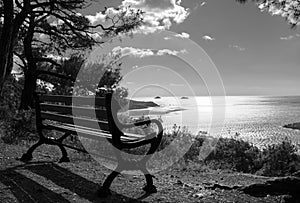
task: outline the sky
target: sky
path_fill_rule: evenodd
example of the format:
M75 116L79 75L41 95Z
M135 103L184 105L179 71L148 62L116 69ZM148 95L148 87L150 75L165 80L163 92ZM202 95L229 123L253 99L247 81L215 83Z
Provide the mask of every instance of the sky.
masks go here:
M188 95L195 94L200 96L217 93L218 84L214 85L203 71L209 67L217 70L222 81L227 95L300 95L300 28L292 29L288 23L281 16L273 16L266 12L261 12L257 6L252 2L240 4L233 0L184 0L180 1L170 0L116 0L112 1L106 0L96 1L81 13L87 16L93 23L104 22L103 17L100 12L105 8L116 7L122 5L130 5L135 8L139 8L146 11L145 16L145 25L141 28L141 32L134 35L132 39L125 39L126 43L106 43L103 47L103 54L108 49L117 48L127 56L122 59L123 76L122 85L128 88L131 94L139 94L139 96L172 95ZM192 64L198 58L201 62L193 67L181 58L188 54L188 60L193 60ZM169 36L156 35L154 31L170 31ZM196 44L201 48L197 50L191 49ZM175 41L168 39L178 37ZM180 34L176 36L170 32Z

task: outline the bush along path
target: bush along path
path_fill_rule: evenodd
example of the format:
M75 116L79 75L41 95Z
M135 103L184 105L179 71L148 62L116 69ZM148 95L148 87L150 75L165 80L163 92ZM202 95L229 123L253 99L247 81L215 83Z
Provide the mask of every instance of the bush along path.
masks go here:
M71 151L71 163L57 163L55 157L59 157L58 151L55 147L49 146L42 146L37 151L32 162L25 164L16 160L26 150L27 146L15 145L7 145L0 141L0 201L5 203L16 202L114 202L209 202L297 202L299 191L299 178L295 177L273 178L233 172L227 172L202 168L198 166L179 167L175 167L162 171L155 175L155 184L158 188L158 193L148 195L143 193L140 189L144 183L143 176L132 176L122 175L118 177L112 186L112 196L105 198L100 198L97 194L97 190L104 178L110 171L96 162L92 160L89 156Z

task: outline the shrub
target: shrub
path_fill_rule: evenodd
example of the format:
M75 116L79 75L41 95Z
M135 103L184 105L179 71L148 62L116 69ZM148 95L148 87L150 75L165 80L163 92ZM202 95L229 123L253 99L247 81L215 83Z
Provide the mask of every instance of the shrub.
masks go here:
M182 133L180 127L175 124L174 126L173 124L172 130L168 132L165 131L165 132L163 136L160 144L158 148L158 151L160 151L164 149L172 143L176 138L177 137L179 137Z
M259 175L270 176L285 176L290 175L299 170L300 170L300 160L299 155L296 154L297 150L295 146L288 140L286 140L279 144L274 144L269 146L262 150L245 141L240 140L236 140L232 138L220 138L214 151L205 159L205 163L210 167L214 169L228 169L241 172L250 173L255 173Z
M182 127L174 125L170 131L165 131L164 135L158 148L157 152L164 150L168 147L167 151L164 151L164 153L156 153L156 160L160 160L159 162L163 160L170 162L175 162L169 158L172 158L178 161L180 165L187 166L189 162L197 160L199 153L199 147L201 146L204 139L202 138L197 138L190 133L186 127ZM126 149L125 152L132 154L138 155L145 154L148 150L150 146L142 146L137 148L131 149ZM138 128L127 129L127 132L142 134L146 134L150 133L154 131L154 125L144 129ZM120 120L124 121L128 121L123 116ZM141 120L146 118L143 117L138 119ZM164 164L166 163L154 163L157 164ZM190 148L186 149L187 146L190 146Z
M18 143L22 138L31 139L35 139L36 136L34 135L28 137L31 133L35 133L35 127L34 123L35 119L33 110L23 111L18 111L23 84L23 79L16 80L14 76L10 76L5 82L2 97L0 101L0 106L2 106L0 114L0 120L1 124L0 128L1 134L1 138L4 142L12 144L13 143Z
M198 135L196 137L188 133L189 139L193 139L193 142L189 149L185 154L183 158L185 162L185 163L189 163L190 161L195 162L197 162L199 160L199 156L200 148L202 147L203 143L204 142L206 138L202 136Z
M259 156L259 149L247 142L240 140L236 140L232 138L220 138L213 153L210 154L204 161L213 167L213 168L230 169L237 171L244 172L255 172L259 166L258 165L257 160Z
M297 150L295 146L289 140L285 140L281 143L276 145L274 144L267 147L261 152L260 161L262 167L261 168L257 173L263 175L268 176L283 176L290 175L295 172L299 170L300 170L300 160L298 155L296 154Z
M1 129L2 128L3 135L1 138L5 143L12 144L16 144L23 140L31 141L33 140L37 140L36 130L35 125L35 115L33 110L21 110L23 111L18 111L13 115L2 120L3 125L2 123Z
M0 107L2 107L0 113L0 118L1 120L9 117L15 114L18 109L20 101L21 94L23 85L23 81L22 79L18 80L16 80L14 76L10 76L5 82L4 85L2 96L0 96Z

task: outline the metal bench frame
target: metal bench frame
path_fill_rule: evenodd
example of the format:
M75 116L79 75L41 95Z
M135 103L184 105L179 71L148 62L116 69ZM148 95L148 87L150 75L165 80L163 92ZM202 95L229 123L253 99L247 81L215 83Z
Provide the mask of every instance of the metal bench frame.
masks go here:
M163 129L162 125L158 120L154 119L144 121L130 124L122 124L117 118L117 114L120 108L118 102L114 97L112 92L107 92L104 97L94 97L95 101L95 105L104 106L106 110L94 108L96 112L97 122L101 129L107 130L110 134L105 138L113 145L116 158L117 158L117 166L106 179L99 191L99 196L106 196L110 194L110 187L115 177L125 170L138 170L142 171L146 179L146 186L142 189L148 193L158 192L156 188L153 184L153 177L145 165L158 148L163 135ZM75 123L73 119L79 119L73 117L70 113L74 107L72 103L72 96L52 95L41 95L36 93L35 96L36 122L37 131L39 136L39 141L28 149L28 151L21 157L21 161L27 162L33 159L32 154L36 148L43 144L54 145L58 146L62 153L62 156L58 162L68 162L70 161L65 147L83 152L87 152L86 150L75 147L71 145L67 145L62 142L71 135L77 134L76 127ZM149 139L144 136L133 136L123 133L121 129L147 125L151 124L154 123L158 129L157 135ZM121 150L139 147L150 144L148 152L139 161L125 160L121 155ZM91 137L97 139L97 131L83 125L93 121L88 119L82 119L82 132ZM56 139L46 137L43 132L44 129L60 131L65 133L60 138ZM64 105L55 105L42 103L46 101L56 102L59 103L64 102ZM44 124L45 120L60 122L54 125ZM106 126L101 120L99 120L106 116L107 122ZM90 99L90 98L81 97L83 101ZM58 111L60 114L50 113ZM87 111L84 107L82 111Z

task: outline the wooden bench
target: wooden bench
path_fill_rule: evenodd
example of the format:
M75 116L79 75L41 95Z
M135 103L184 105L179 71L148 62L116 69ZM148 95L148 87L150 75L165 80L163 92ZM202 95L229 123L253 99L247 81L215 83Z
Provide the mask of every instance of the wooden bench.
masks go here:
M71 135L78 135L90 139L101 139L109 141L115 150L114 151L118 164L115 169L107 178L100 189L99 194L105 196L110 194L110 185L116 176L125 170L139 170L144 173L147 183L143 190L148 193L152 193L157 191L153 183L152 176L146 167L147 162L155 152L159 145L163 135L163 129L161 124L158 120L153 119L131 124L123 124L117 119L117 114L121 107L111 92L107 92L103 97L80 97L56 95L45 95L35 94L36 120L37 131L39 136L39 141L27 150L20 160L26 162L32 160L32 154L36 148L43 144L55 145L59 147L62 153L61 162L66 162L70 161L65 147L85 152L88 151L76 147L72 145L66 145L63 141ZM138 161L126 160L121 156L121 150L139 147L150 144L148 152ZM153 123L157 125L157 133L153 136L140 135L127 133L123 133L122 129L148 125ZM46 137L43 131L45 129L63 132L62 136L57 139Z

